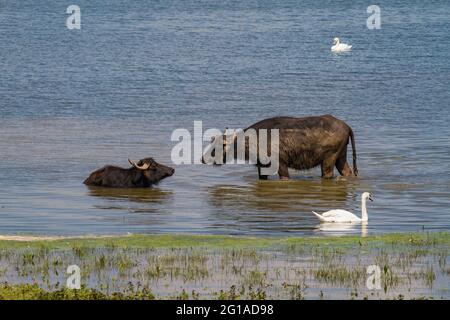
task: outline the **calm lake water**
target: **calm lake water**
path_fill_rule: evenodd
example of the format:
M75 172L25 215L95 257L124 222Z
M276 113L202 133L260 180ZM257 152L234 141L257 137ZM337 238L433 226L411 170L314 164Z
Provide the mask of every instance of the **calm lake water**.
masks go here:
M379 31L366 29L367 1L250 1L110 1L106 4L89 1L75 1L81 8L81 30L67 30L65 10L73 1L21 1L3 0L0 10L0 234L31 234L60 235L146 233L196 233L252 235L321 235L450 230L450 91L450 1L380 1L382 27ZM127 158L137 159L150 156L169 166L172 147L171 134L174 129L185 128L193 132L193 121L202 120L204 128L241 128L267 117L281 115L304 116L330 113L347 122L355 131L360 175L357 179L321 181L319 169L292 174L293 181L258 181L255 167L234 165L218 167L199 165L175 165L176 173L153 189L143 190L89 189L81 183L91 171L106 164L128 166ZM311 212L339 208L360 212L360 193L371 191L376 201L369 204L369 223L367 227L349 226L344 228L321 226ZM335 55L330 52L331 41L336 35L355 46L351 53Z

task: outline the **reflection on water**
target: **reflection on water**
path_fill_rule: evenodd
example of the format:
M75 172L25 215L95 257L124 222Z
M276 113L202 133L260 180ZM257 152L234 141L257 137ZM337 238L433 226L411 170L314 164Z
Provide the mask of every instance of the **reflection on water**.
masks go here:
M219 208L219 210L215 210L216 228L234 226L237 232L247 230L258 230L262 233L275 229L279 231L290 232L315 229L318 222L311 211L325 211L331 208L344 208L353 207L354 198L360 198L357 189L356 179L339 179L325 180L317 178L302 178L296 177L288 181L273 180L265 181L253 180L244 186L222 185L214 186L209 192L210 203L212 207ZM349 225L345 228L329 229L335 234L342 234L343 230L354 231Z
M160 213L159 206L171 200L172 195L172 191L164 191L156 188L134 189L106 188L88 186L90 196L104 198L105 203L94 205L95 208L107 210L112 210L127 211L133 213Z
M349 198L355 196L355 187L354 183L342 180L338 181L334 180L308 179L304 180L292 180L286 181L277 180L271 181L255 181L243 186L218 185L213 187L210 192L211 203L213 206L234 208L239 210L254 209L272 212L309 212L313 210L317 210L327 205L338 205L344 207Z
M172 195L172 191L166 191L155 188L138 188L132 189L110 188L87 186L89 190L88 195L95 197L99 197L114 201L114 200L127 202L146 203L155 203L160 204L164 202L169 200Z
M361 237L366 237L368 234L368 222L363 222L361 223L319 223L317 230L323 232L335 235L358 234L359 231Z

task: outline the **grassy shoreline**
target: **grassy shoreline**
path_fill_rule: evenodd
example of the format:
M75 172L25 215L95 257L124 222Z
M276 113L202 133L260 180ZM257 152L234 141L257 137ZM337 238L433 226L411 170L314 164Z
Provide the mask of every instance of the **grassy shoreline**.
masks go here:
M286 237L270 238L203 235L137 235L66 238L32 238L22 237L15 240L0 240L0 299L217 299L381 299L450 298L450 268L447 264L450 245L450 232L397 233L362 237L354 236L330 237ZM65 269L73 263L81 268L82 287L79 291L67 289L65 283L68 276ZM374 291L366 288L367 268L371 265L378 265L381 271L381 288Z

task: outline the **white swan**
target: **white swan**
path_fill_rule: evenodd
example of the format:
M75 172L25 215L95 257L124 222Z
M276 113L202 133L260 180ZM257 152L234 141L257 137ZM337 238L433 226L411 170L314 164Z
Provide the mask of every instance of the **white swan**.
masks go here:
M336 38L333 39L333 46L331 47L331 51L334 52L343 52L351 50L352 46L344 43L340 43L340 39L336 37Z
M322 214L321 215L313 211L314 214L323 222L345 223L356 222L368 222L368 216L366 206L366 200L368 199L371 201L373 201L371 194L368 192L364 192L361 197L361 208L362 214L361 219L352 213L348 211L339 209L333 210L328 211Z

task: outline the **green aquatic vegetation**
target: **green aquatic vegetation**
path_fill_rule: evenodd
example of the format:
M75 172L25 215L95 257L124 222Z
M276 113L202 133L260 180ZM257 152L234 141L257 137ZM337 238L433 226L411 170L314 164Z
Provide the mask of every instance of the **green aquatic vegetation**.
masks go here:
M425 285L431 289L432 287L433 289L434 282L436 279L436 275L435 270L432 265L429 265L429 264L419 270L416 270L409 272L408 277L411 283L411 279L416 280L422 281Z
M236 286L234 285L232 285L228 291L223 290L223 289L219 291L220 292L216 294L218 300L236 300L240 298L240 296L244 294L245 292L245 288L243 293L239 294L236 291Z
M175 265L180 258L178 255L174 254L164 254L166 255L159 256L157 260L157 263L161 264L161 265L169 267Z
M422 272L423 277L427 286L431 288L433 287L433 284L436 278L436 276L433 267L430 265L428 265Z
M100 254L100 256L99 257L95 257L94 267L97 271L101 271L101 270L106 268L107 266L107 258L104 254Z
M115 257L114 262L115 267L118 269L119 273L121 276L125 276L128 271L135 266L135 264L133 260L125 253L121 252Z
M34 266L35 262L35 253L30 251L29 251L22 253L22 265L25 266L29 265Z
M382 248L378 253L375 258L375 264L382 266L385 266L390 264L390 256L386 249L384 248Z
M412 235L411 236L409 240L410 244L418 246L433 246L438 245L440 241L439 237L436 237L436 234L428 233L423 233L425 234L420 234L420 237L418 234ZM443 236L443 240L447 237Z
M232 285L229 290L223 290L223 289L216 293L215 292L211 295L214 296L219 300L235 300L242 299L259 300L263 300L267 299L267 293L264 287L254 287L250 285L249 286L241 285L239 291L235 285Z
M178 278L182 278L184 282L189 281L194 281L202 279L209 275L207 264L208 264L208 256L204 253L196 251L188 251L183 253L172 253L155 256L151 256L147 257L147 266L145 270L145 275L151 279L157 280L164 277L169 276L171 280Z
M186 264L199 264L204 265L208 260L208 256L205 254L201 252L197 251L193 251L183 255L183 258Z
M232 269L232 273L235 275L242 275L242 274L244 267L242 266L236 266L234 265L230 268Z
M258 264L260 260L259 254L256 251L256 249L230 249L232 250L227 250L222 252L222 258L224 261L224 263L230 263L231 260L233 262L238 261L244 261L248 263L254 264Z
M399 284L400 280L399 276L392 270L390 266L386 265L384 265L382 269L381 279L382 283L382 286L385 293L389 290L395 287Z
M339 263L341 262L345 253L342 249L338 248L328 247L322 247L318 246L313 249L312 255L315 259L315 261L322 264L326 264Z
M318 245L328 247L339 246L342 250L353 249L355 245L364 248L375 248L388 245L397 247L401 245L426 246L450 245L450 232L438 232L434 233L422 232L420 233L396 233L372 236L362 238L358 236L328 237L310 237L306 238L294 237L276 238L242 237L211 235L132 235L112 237L89 237L34 241L0 240L0 248L16 249L24 248L72 249L81 253L87 248L106 248L111 249L126 248L212 248L245 249L271 248L284 250Z
M0 249L0 259L4 259L5 260L9 259L11 253L12 255L12 252L10 250L6 249Z
M36 251L36 256L43 259L47 257L48 256L50 252L49 248L41 244Z
M53 291L47 291L43 289L36 284L22 284L18 285L0 284L0 300L129 300L151 300L155 299L151 291L144 289L132 292L124 291L126 292L115 292L109 295L97 290L84 287L78 290L71 290L66 288Z
M72 250L77 258L79 259L83 259L92 249L86 246L82 243L77 244L76 242L72 247ZM43 244L41 243L40 245L42 246Z
M421 291L416 296L417 281L442 291L442 284L436 281L439 275L450 275L446 260L448 253L447 236L443 234L436 235L423 233L418 235L411 234L368 237L355 242L356 237L318 238L276 238L264 240L267 246L261 247L246 244L248 239L227 237L229 246L218 246L208 235L207 240L200 238L202 245L184 246L190 238L196 240L197 236L183 236L183 246L169 247L165 244L160 247L132 244L136 237L130 236L132 243L120 236L116 245L115 238L80 240L76 243L71 240L57 240L58 245L50 241L22 246L13 241L8 249L0 240L0 281L9 281L6 285L13 286L33 280L48 296L57 297L53 292L61 291L58 297L70 298L64 291L67 266L73 264L80 265L83 289L92 288L91 294L102 293L105 299L117 298L119 291L124 299L131 296L146 299L151 295L155 298L181 298L187 295L189 299L199 299L215 297L225 297L236 299L265 299L269 298L296 299L325 296L333 298L336 293L340 297L360 299L385 297L390 298L402 293L407 298L429 294ZM382 290L368 293L366 287L366 267L373 264L380 265ZM169 236L169 241L179 243L180 238ZM157 241L162 241L160 236L149 236ZM234 289L229 285L234 283L238 285ZM355 295L349 296L349 287ZM215 245L204 245L210 241ZM147 236L138 236L144 240Z
M417 250L413 249L415 250L408 250L404 252L400 252L395 258L393 265L402 268L402 270L406 270L407 268L411 268L413 264L417 262L420 258L426 256L427 253L426 250Z
M60 266L62 265L62 261L61 257L57 256L58 257L54 257L52 260L52 265L55 269Z
M198 300L200 298L200 294L194 290L192 290L191 295L192 299L194 300Z
M305 298L306 291L308 287L304 279L302 279L302 280L298 282L293 284L289 284L285 282L282 284L283 288L288 289L289 291L289 296L291 300L304 300ZM321 292L323 298L323 293L321 290Z
M438 259L438 263L440 268L442 271L445 270L447 259L447 257L449 253L447 249L440 251L436 254Z
M37 273L38 271L41 275L42 279L48 279L48 278L50 275L50 265L48 260L47 259L43 260L43 261L37 269Z
M366 270L359 266L352 266L338 265L328 264L330 265L325 265L311 271L315 279L322 281L326 283L330 283L334 285L340 285L348 287L355 287L361 284L365 280L366 276Z
M257 269L256 270L252 270L244 276L244 281L243 281L245 285L252 286L265 287L267 282L267 271L263 272Z
M158 279L164 277L166 274L166 272L162 270L161 266L158 264L152 264L148 266L145 271L145 274L148 278L157 280ZM171 276L172 279L176 277L178 275L173 275L171 272L172 278Z
M208 277L209 273L208 269L206 266L198 265L193 265L189 264L186 268L184 273L183 274L183 278L184 282L191 281L197 281L205 278Z
M242 275L244 269L250 267L256 267L262 259L255 249L231 249L229 250L222 250L219 252L220 258L220 268L221 272L228 273L230 272L236 275Z
M180 294L175 296L175 300L187 300L189 299L189 295L185 290L184 288Z
M246 293L246 294L245 298L251 300L266 300L267 298L267 294L263 287L254 288L251 286L250 286Z
M356 290L352 290L350 293L350 299L353 300L357 299L358 297L358 291Z

